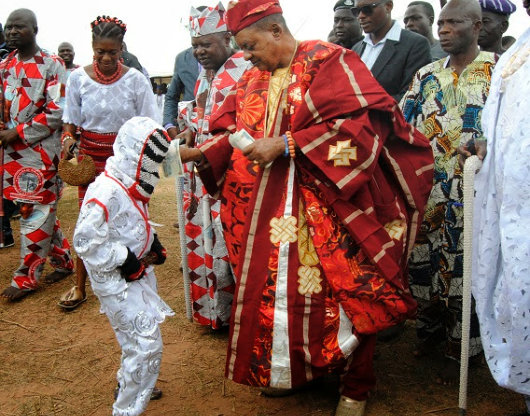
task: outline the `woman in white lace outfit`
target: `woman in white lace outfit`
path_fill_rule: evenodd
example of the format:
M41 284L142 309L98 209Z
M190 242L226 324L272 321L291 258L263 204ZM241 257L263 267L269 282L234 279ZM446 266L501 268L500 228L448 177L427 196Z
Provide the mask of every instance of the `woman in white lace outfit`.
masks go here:
M63 116L63 133L62 137L63 151L66 157L72 157L75 144L79 143L79 158L82 159L84 155L90 155L95 162L97 175L102 172L106 161L112 154L112 148L117 132L124 122L135 116L146 116L155 120L159 117L155 98L150 84L142 73L135 69L124 66L120 61L126 25L119 19L106 16L99 16L92 23L92 45L94 53L94 60L92 64L76 69L69 77L66 89L66 105ZM81 260L77 259L76 269L77 284L62 296L58 305L65 309L74 309L86 300L86 271ZM79 186L79 205L83 200L87 186Z
M528 29L510 49L502 55L495 68L489 95L482 116L484 135L487 139L487 155L475 183L476 194L474 219L473 294L475 298L485 356L493 376L500 386L513 390L525 396L527 410L519 416L530 415L530 162L530 120L528 116L530 105L530 29ZM530 0L524 0L523 5L530 15Z
M170 144L170 139L166 132L159 124L147 117L134 117L121 127L114 144L114 155L107 160L104 172L88 187L80 212L73 239L76 252L86 265L92 288L101 303L101 311L107 315L122 350L121 366L117 374L118 386L112 416L138 416L144 411L148 404L158 376L162 351L162 342L159 324L173 312L157 293L157 285L152 264L162 264L165 260L166 254L149 222L148 202L159 179L159 165L164 160Z

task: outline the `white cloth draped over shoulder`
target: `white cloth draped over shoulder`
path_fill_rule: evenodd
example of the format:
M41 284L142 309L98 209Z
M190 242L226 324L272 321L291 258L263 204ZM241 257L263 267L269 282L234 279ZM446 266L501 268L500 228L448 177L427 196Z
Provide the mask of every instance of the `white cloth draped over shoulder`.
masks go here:
M486 158L475 182L476 197L474 209L473 292L481 327L481 335L487 361L493 376L499 385L530 396L530 119L527 112L530 107L530 29L510 48L503 54L495 69L489 96L482 117L484 134L488 141Z

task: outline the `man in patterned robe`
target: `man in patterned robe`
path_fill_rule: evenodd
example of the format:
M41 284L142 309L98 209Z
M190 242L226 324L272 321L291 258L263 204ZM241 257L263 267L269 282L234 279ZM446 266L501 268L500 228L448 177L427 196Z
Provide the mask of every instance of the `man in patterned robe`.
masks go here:
M424 136L406 123L394 100L382 89L356 54L338 46L318 41L297 42L287 28L278 1L243 0L227 10L227 21L247 59L254 63L254 68L246 72L210 122L213 138L196 149L181 149L182 159L199 161L198 168L208 192L221 195L221 213L230 260L235 271L236 288L230 323L230 337L226 369L227 377L239 383L285 390L295 388L335 370L342 371L341 398L336 415L362 415L368 395L375 383L372 364L376 333L414 315L415 305L407 286L406 263L432 182L432 153ZM254 142L242 151L231 147L236 129L240 133L245 130Z
M223 235L221 220L219 216L221 202L207 194L199 177L191 165L188 170L188 183L186 187L184 207L185 213L186 252L190 276L193 317L200 324L216 329L228 325L234 289L234 280ZM196 86L196 100L189 102L179 102L181 128L186 130L181 135L187 138L188 145L200 145L210 137L209 128L209 120L223 102L225 97L250 64L244 60L242 52L236 52L231 46L232 35L228 32L224 18L225 9L220 2L217 7L208 7L201 11L191 7L190 28L192 46L194 55L202 67Z
M453 0L444 7L438 20L440 43L449 54L446 59L437 61L424 67L417 72L409 90L400 103L406 120L415 126L430 140L435 160L434 185L426 209L421 231L411 256L410 267L411 290L419 305L417 325L418 344L414 355L421 356L427 354L440 342L446 341L445 353L447 360L438 381L446 383L454 380L458 373L457 361L460 356L463 261L463 193L462 170L458 163L458 146L473 146L472 141L483 137L480 118L489 91L491 76L496 58L491 52L479 52L477 41L481 26L481 11L478 2L471 0ZM477 356L482 351L477 318L473 313L471 329L471 356Z
M60 59L41 50L36 43L37 24L35 14L27 9L17 9L10 14L5 26L6 40L17 48L0 65L3 99L3 119L5 124L0 127L0 143L5 149L3 164L4 198L20 203L21 263L15 273L10 287L6 288L0 296L12 301L20 299L36 289L47 255L55 271L46 277L51 283L71 274L73 267L69 244L63 236L56 214L60 188L57 171L61 148L60 137L62 110L59 105L64 96L65 69Z

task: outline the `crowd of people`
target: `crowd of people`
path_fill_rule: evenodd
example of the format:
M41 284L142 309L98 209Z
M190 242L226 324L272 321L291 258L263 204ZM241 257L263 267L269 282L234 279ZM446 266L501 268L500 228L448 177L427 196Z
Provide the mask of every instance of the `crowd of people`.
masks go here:
M338 0L334 5L334 23L327 40L299 40L291 33L278 0L240 0L226 5L192 7L189 16L190 46L176 56L173 77L166 91L154 91L146 70L125 47L126 24L118 18L102 15L91 22L94 62L76 66L73 44L62 41L54 55L37 45L37 16L29 9L15 9L0 28L0 157L1 161L0 249L20 245L20 264L0 296L8 302L20 301L35 291L41 281L57 282L76 272L76 285L59 299L59 307L70 310L85 303L87 277L115 333L122 352L112 415L138 416L163 393L156 387L163 347L159 324L174 313L158 294L154 266L164 263L167 255L149 218L148 205L167 154L174 153L184 164L182 251L189 280L193 321L213 330L229 330L225 376L234 382L261 388L264 395L281 397L331 373L340 375L340 397L335 416L362 416L376 380L373 364L376 343L399 337L406 319L415 320L417 339L413 355L428 359L442 344L445 362L437 381L446 385L457 380L462 339L462 297L464 252L463 165L474 154L484 163L477 177L473 224L473 307L470 332L471 365L486 360L497 384L522 394L530 415L530 299L528 217L530 186L527 163L530 150L525 107L529 90L530 42L528 31L510 46L503 39L516 6L509 0L449 0L436 18L430 2L412 0L401 23L392 18L393 0ZM78 187L80 211L73 237L76 260L60 227L57 209L64 183ZM20 238L14 239L9 220L20 212ZM54 271L41 278L47 257ZM530 15L530 0L521 3ZM435 21L439 40L432 34Z

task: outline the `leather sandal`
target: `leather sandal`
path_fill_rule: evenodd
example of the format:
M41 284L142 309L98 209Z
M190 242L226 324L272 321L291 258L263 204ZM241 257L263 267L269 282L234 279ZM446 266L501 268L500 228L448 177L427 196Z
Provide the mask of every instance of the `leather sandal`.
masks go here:
M69 291L62 295L58 304L62 308L68 310L72 310L76 308L87 299L86 294L84 296L77 286L73 286Z

